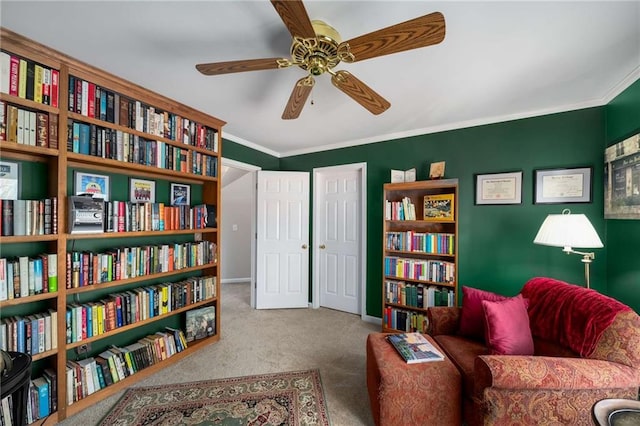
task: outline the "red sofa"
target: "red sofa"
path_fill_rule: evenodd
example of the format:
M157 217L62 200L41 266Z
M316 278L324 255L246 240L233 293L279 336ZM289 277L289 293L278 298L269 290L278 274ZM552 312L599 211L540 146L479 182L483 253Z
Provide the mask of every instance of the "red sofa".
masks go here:
M533 278L524 285L520 294L529 301L527 310L534 347L534 355L492 355L484 342L459 335L458 331L463 307L436 307L428 309L429 332L458 368L462 377L462 415L467 425L517 425L550 424L592 425L592 407L597 401L607 398L637 399L640 386L640 316L629 307L596 291L548 278Z

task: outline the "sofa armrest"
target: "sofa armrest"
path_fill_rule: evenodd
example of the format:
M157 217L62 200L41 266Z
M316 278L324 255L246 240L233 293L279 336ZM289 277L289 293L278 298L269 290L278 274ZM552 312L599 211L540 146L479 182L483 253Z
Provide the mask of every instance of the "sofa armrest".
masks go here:
M592 408L597 401L610 398L636 399L640 385L640 370L618 363L596 359L531 356L507 356L483 355L476 358L474 362L475 376L473 402L476 411L482 414L482 424L487 425L515 425L522 426L536 424L592 424Z
M428 329L428 334L433 335L449 335L456 334L458 330L460 321L461 308L457 307L430 307L427 309Z
M619 388L640 388L640 370L621 364L597 359L533 356L515 356L483 355L476 358L474 367L475 371L474 395L481 395L484 389L490 387L505 389L541 389L553 390Z

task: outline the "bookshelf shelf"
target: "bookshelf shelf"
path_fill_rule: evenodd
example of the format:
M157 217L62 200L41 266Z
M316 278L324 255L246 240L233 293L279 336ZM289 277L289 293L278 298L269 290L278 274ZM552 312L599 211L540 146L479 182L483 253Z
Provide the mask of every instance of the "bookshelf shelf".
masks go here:
M0 237L0 244L21 243L43 242L50 241L57 241L59 237L57 234L47 234L43 235L39 235L19 236L4 236Z
M46 112L53 114L59 114L59 109L48 105L37 102L27 99L22 98L5 93L0 93L0 100L5 101L12 104L25 107L29 109L41 111Z
M157 278L162 278L180 274L194 272L212 268L217 266L217 263L212 263L203 265L174 270L172 271L147 275L127 279L94 284L82 287L67 289L66 291L67 295L91 292L99 289L114 288L133 283L146 281Z
M154 177L165 176L168 178L176 178L182 181L189 182L217 182L219 178L209 176L177 171L139 164L126 162L104 158L83 154L68 152L67 154L69 166L73 166L81 168L91 167L92 170L99 170L109 172L113 172L116 167L121 173L129 171L135 173L136 176Z
M385 207L383 226L383 281L382 285L383 315L382 332L416 331L426 333L426 309L430 306L455 305L457 300L458 274L457 242L458 238L458 179L448 179L404 183L384 184ZM425 197L434 195L453 201L445 207L443 214L448 220L420 220L426 213L431 214L434 209L425 201ZM429 279L419 279L403 277L397 275L409 275Z
M217 232L217 228L201 228L197 229L172 230L168 231L147 231L123 232L86 233L67 234L67 239L72 240L92 239L99 238L121 238L142 237L146 237L170 235L176 235L199 234L199 233L206 234L214 234Z
M26 303L30 303L44 300L55 299L58 297L58 292L53 292L49 293L43 293L35 295L25 297L21 297L2 301L0 301L0 309L3 308L20 305Z
M0 329L26 340L27 326L18 335L17 328L28 323L31 329L42 318L49 323L58 349L36 354L32 357L40 363L35 375L50 369L56 375L57 385L49 390L57 395L58 409L42 419L33 419L35 424L55 424L78 412L220 339L220 268L217 262L76 288L66 288L76 279L77 263L67 269L67 256L75 252L101 254L112 249L120 239L134 239L137 246L188 245L187 253L196 253L193 244L203 242L219 259L220 235L217 228L78 234L70 234L68 198L75 184L73 174L76 169L112 175L112 200L129 201L128 188L116 187L115 181L123 182L132 177L159 181L158 191L165 191L174 182L197 186L194 205L214 206L218 218L221 210L219 172L223 121L78 60L4 28L0 27L2 71L8 70L11 84L1 89L10 93L0 93L3 130L0 134L0 159L20 162L21 196L44 200L55 199L57 207L52 213L54 235L1 236L0 240L5 278L19 261L47 259L48 270L57 273L57 291L10 299L8 294L16 289L13 276L10 289L1 282L0 290L7 288L7 300L0 301ZM106 387L76 402L67 400L68 391L85 379L83 371L73 371L73 378L68 382L67 363L81 359L74 349L87 343L99 341L110 346L138 344L122 340L145 330L162 331L167 322L160 321L172 317L169 322L177 328L185 329L188 311L205 306L215 308L215 334L196 342L190 342L185 349L118 382ZM140 302L141 288L164 287L157 283L165 278L184 274L181 282L206 282L208 292L186 300L197 300L205 294L216 296L67 345L67 310L80 306L90 315L107 310L91 308L104 301L111 308L111 290L129 293L127 303ZM98 150L75 150L74 123L101 131L114 138L97 139L106 147L105 157L87 154L97 154ZM119 134L133 140L129 157L138 159L137 153L148 163L168 165L190 171L185 172L144 164L114 160L114 149L120 154ZM102 104L102 95L127 100L136 108L136 116L127 115L129 122L113 120L117 102ZM154 113L171 118L170 127L158 127ZM21 140L18 135L19 116L30 123L29 132L24 126ZM168 201L170 194L158 193L158 199ZM92 358L100 355L90 350L82 356ZM17 322L13 319L22 316L33 319ZM0 341L13 346L14 339ZM148 161L150 158L161 158L166 161ZM137 115L139 104L145 113ZM88 96L95 89L98 97ZM182 167L172 166L179 160ZM37 178L27 175L33 171ZM158 153L160 146L167 149ZM107 268L118 267L110 263Z
M152 317L147 319L138 321L134 323L125 325L101 334L72 343L66 343L66 350L71 349L106 338L113 336L138 327L164 319L168 317L182 313L201 306L208 305L218 300L218 296L197 302L181 308L176 309L170 312Z

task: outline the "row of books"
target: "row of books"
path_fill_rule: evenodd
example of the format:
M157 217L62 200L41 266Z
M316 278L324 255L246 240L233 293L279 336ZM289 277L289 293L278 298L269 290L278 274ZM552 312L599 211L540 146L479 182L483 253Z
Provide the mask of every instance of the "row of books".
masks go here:
M30 424L46 418L52 413L56 412L58 404L57 391L57 375L53 368L46 368L43 372L41 376L30 381L26 412L26 423Z
M203 154L199 152L192 152L193 157L193 161L191 163L190 173L203 176L218 177L218 158L213 156ZM187 160L187 165L189 162Z
M217 157L195 152L161 141L151 140L125 132L75 121L69 119L67 133L67 150L70 152L131 163L208 176L217 176Z
M43 293L54 292L58 290L57 258L57 254L43 254L33 257L24 256L9 258L0 258L0 301L26 297Z
M67 252L66 256L67 273L66 288L75 288L166 272L202 265L213 264L217 261L217 246L215 242L202 241L156 245L114 248L101 253L82 251Z
M147 336L131 344L119 347L113 346L94 357L90 357L74 361L67 361L66 370L67 400L69 404L76 402L132 375L146 368L185 350L187 346L186 338L182 330L166 327L164 330Z
M8 317L0 320L0 349L7 351L12 351L26 353L33 355L44 352L57 349L57 311L50 309L48 311L34 314Z
M454 254L454 249L455 235L450 233L422 233L411 230L403 232L386 232L385 239L385 246L387 250L409 251L436 254Z
M393 281L387 280L385 283L385 299L387 303L391 303L403 305L411 307L424 308L435 306L454 306L454 299L455 295L453 289L447 289L434 286L428 286L417 284L406 283L402 281Z
M53 69L33 61L8 52L2 51L0 54L0 87L2 91L11 95L26 99L54 107L58 108L59 92L59 70Z
M386 276L441 283L453 283L455 280L455 263L446 261L434 260L428 260L404 258L387 256L384 260L384 272Z
M385 200L385 220L416 220L416 214L415 203L414 205L409 197L405 197L400 201L393 201Z
M194 229L203 229L209 227L216 227L216 210L215 205L202 204L190 207L186 205L169 206L164 203L153 203L149 202L139 203L115 200L105 202L105 222L103 227L105 232L161 231Z
M4 200L0 199L0 235L5 236L47 235L57 234L57 197L38 200Z
M383 311L383 325L387 328L408 332L413 332L428 333L428 319L425 313L409 311L391 307L385 307Z
M0 101L0 141L4 141L13 142L26 145L57 149L58 145L58 116L55 114L50 114L43 112L36 112L32 111Z
M91 337L103 334L115 329L144 320L166 314L178 309L216 296L216 276L205 277L193 277L183 281L172 283L166 283L138 288L109 295L109 297L96 302L82 303L73 303L67 306L66 313L66 343L78 342Z
M218 134L216 130L166 111L161 110L131 99L87 81L74 76L69 76L69 111L89 117L131 128L143 132L197 147L205 148L214 152L218 152Z

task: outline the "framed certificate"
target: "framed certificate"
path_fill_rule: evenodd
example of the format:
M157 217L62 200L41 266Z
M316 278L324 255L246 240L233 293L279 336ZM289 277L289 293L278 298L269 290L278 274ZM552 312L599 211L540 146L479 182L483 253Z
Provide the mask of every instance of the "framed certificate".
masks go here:
M522 171L509 172L492 174L475 174L475 180L476 190L475 205L481 205L504 204L521 204Z
M588 203L592 201L591 195L591 185L592 167L580 167L582 168L534 170L535 177L534 204L554 203Z

